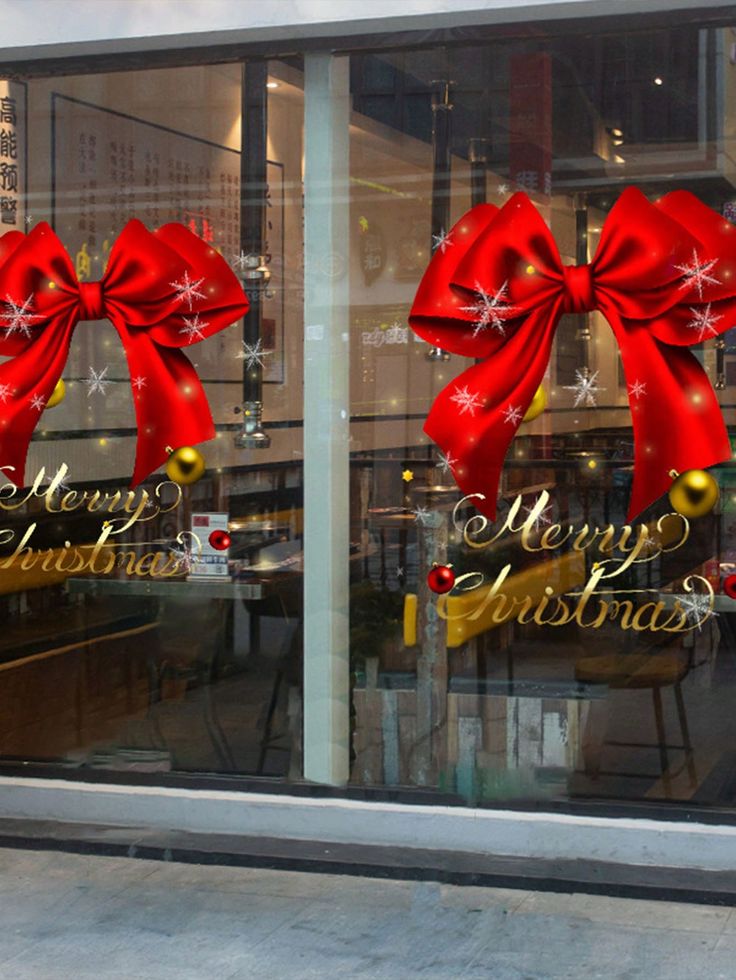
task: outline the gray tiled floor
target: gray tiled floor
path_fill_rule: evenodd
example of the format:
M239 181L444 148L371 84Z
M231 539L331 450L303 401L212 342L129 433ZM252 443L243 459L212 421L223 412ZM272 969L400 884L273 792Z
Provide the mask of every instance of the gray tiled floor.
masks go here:
M727 908L576 895L566 895L285 872L171 864L125 859L0 850L0 979L5 980L229 980L319 980L359 978L363 980L544 980L561 977L571 980L736 980L736 912Z

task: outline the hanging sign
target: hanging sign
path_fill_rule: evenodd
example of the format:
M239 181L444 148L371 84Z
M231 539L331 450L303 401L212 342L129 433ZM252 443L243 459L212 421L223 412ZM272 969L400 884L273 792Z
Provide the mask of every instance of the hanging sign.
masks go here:
M0 80L0 233L11 230L24 230L25 208L24 200L26 176L25 170L26 150L26 93L24 85L6 80Z

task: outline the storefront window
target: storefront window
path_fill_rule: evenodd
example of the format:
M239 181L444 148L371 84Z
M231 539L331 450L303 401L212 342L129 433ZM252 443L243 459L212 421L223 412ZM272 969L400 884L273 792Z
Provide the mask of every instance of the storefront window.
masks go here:
M455 456L425 431L426 420L453 384L448 430L470 434L485 395L457 379L488 361L488 352L426 329L435 312L410 313L429 264L467 252L465 214L487 223L522 191L535 216L537 244L550 232L562 267L590 263L625 188L639 188L642 213L672 191L689 191L728 227L736 220L736 34L732 26L638 28L634 19L614 30L489 37L469 43L353 51L182 67L109 71L0 81L0 231L34 235L47 222L59 238L82 287L102 279L126 222L138 218L150 231L175 221L226 262L245 291L250 309L210 337L190 315L185 346L212 413L216 434L193 445L203 456L204 475L180 487L173 466L146 473L120 519L143 431L136 401L148 383L109 317L98 316L96 287L83 288L85 315L69 334L58 397L40 401L21 490L7 470L0 493L0 604L6 626L0 645L1 761L152 774L231 774L404 791L408 796L490 806L606 800L728 806L734 802L734 643L729 588L736 594L732 517L736 491L729 462L707 468L721 490L718 504L687 523L671 514L669 465L659 470L660 493L632 512L639 470L632 419L658 400L658 374L640 378L622 356L621 337L591 298L587 273L563 273L566 292L548 347L533 332L499 379L511 390L543 363L530 411L511 399L504 408L515 434L498 466L497 515L483 521ZM699 295L684 353L702 370L731 432L736 375L728 312ZM534 612L541 602L573 603L607 555L595 544L606 535L621 544L627 521L647 540L617 578L611 607L595 626L572 616L555 624ZM519 302L518 283L486 281L477 262L460 287L446 285L474 340L490 326L502 340ZM689 595L693 614L680 630L639 629L647 602L671 615ZM22 332L24 296L0 293L0 322ZM719 271L696 253L674 263L706 287ZM516 612L497 616L488 590L498 577ZM672 443L678 417L666 414L650 450ZM554 540L570 527L593 543L577 549ZM15 244L13 235L0 240L0 280ZM99 540L102 566L75 565ZM429 586L439 576L458 583L444 598ZM530 258L515 271L532 278L539 270ZM1 369L23 351L5 349ZM160 419L173 410L162 394Z
M481 612L478 594L455 587L444 609L426 582L434 561L490 585L508 564L505 595L536 604L546 595L580 594L601 553L538 546L546 527L622 528L627 522L634 465L632 416L653 392L623 369L617 338L600 312L571 309L560 319L544 376L539 414L520 426L505 457L499 485L497 522L482 533L467 521L476 511L452 478L455 464L422 431L434 399L475 361L424 342L407 327L409 313L430 257L462 248L462 217L475 204L502 206L518 191L525 192L550 229L565 265L590 263L603 226L623 189L634 184L651 202L674 190L687 190L728 222L736 219L733 158L736 79L733 29L687 27L358 55L351 59L353 110L350 151L351 321L351 538L364 556L351 578L352 780L355 784L430 788L481 805L599 798L732 805L734 740L732 604L723 583L734 572L732 467L727 463L709 471L720 485L720 504L691 522L688 540L680 544L679 518L656 525L673 508L666 494L633 519L651 529L650 554L620 573L615 608L593 629L574 620L556 627ZM690 345L715 391L726 422L732 423L733 374L730 334L705 330ZM676 633L631 628L632 615L646 602L660 601L671 611L689 576L705 605ZM533 514L527 548L518 533L504 532L490 547L474 550L470 543L492 538L515 505L520 518ZM457 425L469 425L473 406L458 402ZM494 303L514 302L485 288L490 321ZM478 304L485 283L470 282Z
M205 390L216 430L215 438L199 447L206 468L201 480L180 488L159 469L134 490L127 529L121 519L142 426L133 409L155 381L138 370L109 319L87 315L73 330L59 404L41 405L21 491L3 478L1 583L2 637L0 752L5 760L38 761L72 768L146 772L214 772L286 776L300 773L301 687L302 406L301 401L302 73L295 61L109 73L1 83L0 164L2 231L32 234L47 221L61 240L81 285L100 280L127 221L138 219L151 231L176 221L225 260L246 288L251 310L226 329L207 337L207 314L191 314L182 329L193 332L189 359ZM107 522L115 525L96 566L75 572L75 555L89 555ZM161 391L152 424L176 409ZM205 272L199 279L190 276L194 298L212 286ZM253 425L253 406L260 402L269 427ZM141 274L151 271L142 252Z

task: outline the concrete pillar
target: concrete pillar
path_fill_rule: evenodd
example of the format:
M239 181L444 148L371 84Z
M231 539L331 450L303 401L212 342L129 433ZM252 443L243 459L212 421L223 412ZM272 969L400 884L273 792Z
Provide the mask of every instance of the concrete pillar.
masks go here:
M337 785L346 783L349 775L349 301L348 272L349 65L347 57L335 57L327 53L305 54L305 138L304 217L305 278L304 321L304 518L304 777L313 781Z

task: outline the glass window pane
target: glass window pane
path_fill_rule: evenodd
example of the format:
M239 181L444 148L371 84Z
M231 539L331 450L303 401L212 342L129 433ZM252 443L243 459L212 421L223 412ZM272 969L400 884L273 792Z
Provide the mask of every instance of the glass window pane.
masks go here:
M618 351L629 324L612 331L597 300L565 303L543 376L540 413L518 425L527 405L507 400L515 435L505 454L498 489L498 518L481 534L472 501L466 502L453 474L464 460L449 459L423 429L436 398L447 387L445 438L477 437L476 410L518 389L513 366L479 375L474 355L446 328L461 352L433 348L407 328L410 309L431 256L448 255L436 314L424 306L425 325L442 316L459 331L458 296L476 333L498 332L485 364L522 329L520 319L495 313L521 293L502 279L540 273L521 252L522 228L508 242L508 276L492 280L490 264L470 263L462 219L474 203L502 206L523 190L551 231L563 266L591 263L621 190L632 184L644 193L641 213L670 190L687 190L725 220L736 218L733 166L734 102L733 29L676 27L502 40L352 56L351 261L352 388L351 537L364 556L351 580L352 780L355 784L427 788L478 804L599 798L733 805L732 606L722 584L736 569L732 535L733 481L729 462L709 471L720 486L721 504L692 521L686 541L681 517L656 523L674 507L665 493L635 519L631 541L643 541L637 562L626 562L626 546L600 550L601 540L618 541L627 522L634 470L634 414L662 412L661 395ZM691 365L702 365L731 432L734 371L726 321L685 338ZM584 588L604 560L621 573L599 583L585 614L571 615ZM449 565L461 584L442 600L427 585L434 563ZM393 71L394 115L376 104L368 79ZM678 416L665 412L649 450L678 445L670 436ZM682 625L670 632L651 629L652 610L659 602L660 616ZM689 586L701 595L702 617L685 615ZM537 320L528 349L540 345L543 320ZM582 545L560 544L571 526ZM461 397L480 378L477 402ZM510 512L515 530L501 530Z
M90 283L103 279L104 308L87 309L70 335L68 357L61 359L64 396L54 407L41 405L26 468L26 491L4 489L1 602L3 617L1 756L72 766L142 772L218 772L293 777L301 772L302 514L302 159L303 81L299 61L227 64L3 82L0 164L3 230L39 235L48 222L71 260L70 282L77 278L88 303ZM203 456L205 472L197 482L177 487L161 469L145 477L127 500L137 447L195 394L200 381L214 421L213 438L195 447ZM226 281L211 262L214 249L238 276L250 299L250 312L210 336L208 320ZM133 219L152 231L175 221L201 242L186 261L157 253L164 236L142 236L120 256ZM147 275L172 305L167 328L156 325ZM262 402L262 448L252 423ZM33 280L30 310L45 283ZM136 416L136 407L149 396L147 414ZM11 372L14 356L7 356L1 370Z

